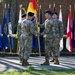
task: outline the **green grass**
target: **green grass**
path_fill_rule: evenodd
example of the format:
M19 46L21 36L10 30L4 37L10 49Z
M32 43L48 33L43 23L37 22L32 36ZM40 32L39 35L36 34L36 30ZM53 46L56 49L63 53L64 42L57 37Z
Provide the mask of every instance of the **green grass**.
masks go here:
M28 66L27 70L23 71L10 71L4 72L0 72L0 75L75 75L75 69L71 69L67 70L58 69L54 70L56 69L48 70L50 69L37 70L32 67Z

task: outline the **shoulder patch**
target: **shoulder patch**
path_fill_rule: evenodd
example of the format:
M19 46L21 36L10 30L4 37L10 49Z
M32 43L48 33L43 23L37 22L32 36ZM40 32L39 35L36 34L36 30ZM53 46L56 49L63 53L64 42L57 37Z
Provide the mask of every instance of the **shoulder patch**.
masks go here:
M48 28L49 27L52 25L48 24Z

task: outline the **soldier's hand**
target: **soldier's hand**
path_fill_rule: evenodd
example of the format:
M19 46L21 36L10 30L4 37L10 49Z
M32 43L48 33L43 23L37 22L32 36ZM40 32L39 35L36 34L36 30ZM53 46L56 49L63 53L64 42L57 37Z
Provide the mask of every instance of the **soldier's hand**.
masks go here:
M37 32L37 36L40 36L40 32Z

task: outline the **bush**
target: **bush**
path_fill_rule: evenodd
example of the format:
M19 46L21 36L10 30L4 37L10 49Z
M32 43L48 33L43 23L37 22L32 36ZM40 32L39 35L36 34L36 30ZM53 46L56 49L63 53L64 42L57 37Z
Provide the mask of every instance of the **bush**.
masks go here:
M13 37L14 45L14 50L11 51L14 52L16 53L17 51L18 53L17 49L18 43L18 39L16 34L13 34L12 37ZM64 47L62 51L66 51L64 52L68 51L66 48L66 36L64 34L63 39L63 47ZM39 52L38 47L36 49L32 49L32 53L38 53ZM41 49L41 53L44 53L45 49L44 51L44 47ZM9 44L9 50L8 48L7 52L10 52L10 46ZM44 41L44 40L43 39L43 41Z
M9 40L9 36L8 39L8 50L7 48L6 52L12 52L16 53L17 51L17 47L18 39L16 34L12 34L14 46L14 50L11 50L10 47Z

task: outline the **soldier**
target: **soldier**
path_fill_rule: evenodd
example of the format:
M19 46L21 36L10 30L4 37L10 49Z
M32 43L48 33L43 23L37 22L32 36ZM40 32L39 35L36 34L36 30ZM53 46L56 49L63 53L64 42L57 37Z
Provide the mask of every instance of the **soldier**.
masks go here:
M52 22L52 17L51 19L52 13L50 10L47 10L45 13L45 18L46 18L45 22L41 25L39 26L44 28L44 31L39 35L43 35L43 36L45 39L45 62L42 64L40 65L49 65L50 53L50 41L49 43L50 38L51 34L50 36L50 31L51 23L49 22Z
M37 33L36 32L34 29L34 26L32 21L31 20L33 17L34 13L30 12L28 14L28 19L26 19L23 23L22 29L22 33L20 37L21 39L21 56L23 60L22 61L22 65L25 66L29 65L28 61L27 61L29 57L32 50L32 35Z
M22 33L22 24L26 19L26 14L22 14L22 21L21 25L18 26L18 47L19 51L18 52L20 60L20 63L22 63L21 52L20 41L20 37Z
M53 11L53 13L52 17L54 20L58 20L58 13L55 11ZM50 62L54 62L54 58L53 51L51 51L51 54L53 58Z
M53 27L54 25L53 30L54 36L53 40L54 38L53 49L52 47L51 52L53 56L54 65L55 64L59 65L59 61L58 58L60 54L59 47L61 46L59 44L61 39L63 36L63 25L61 21L59 21L57 12L53 12L53 17L52 15L53 21Z

